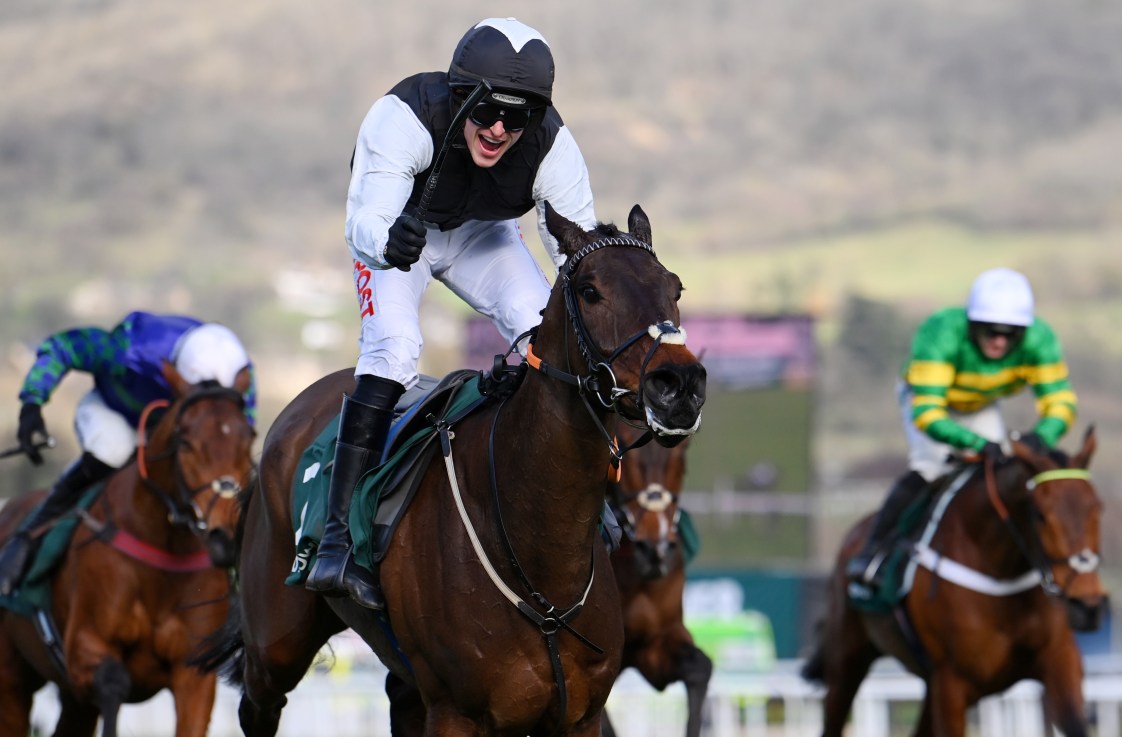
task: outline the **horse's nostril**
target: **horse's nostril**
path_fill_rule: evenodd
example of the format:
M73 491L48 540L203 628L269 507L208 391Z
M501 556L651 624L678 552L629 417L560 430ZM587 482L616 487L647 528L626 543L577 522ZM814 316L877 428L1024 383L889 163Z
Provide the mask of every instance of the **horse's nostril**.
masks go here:
M215 567L226 568L234 565L236 556L234 542L224 531L214 530L209 533L206 538L206 547L210 558Z

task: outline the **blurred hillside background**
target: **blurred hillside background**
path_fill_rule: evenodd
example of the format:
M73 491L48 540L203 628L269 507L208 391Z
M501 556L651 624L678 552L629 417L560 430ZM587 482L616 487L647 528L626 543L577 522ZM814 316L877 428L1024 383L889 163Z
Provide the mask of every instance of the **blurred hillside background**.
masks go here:
M533 3L509 6L424 0L393 6L368 0L297 1L8 0L0 6L0 312L0 437L14 443L18 385L44 335L77 324L113 325L130 309L184 312L229 324L242 335L259 367L262 431L294 394L323 373L353 363L357 323L342 232L349 159L359 123L374 100L408 73L446 68L454 43L480 17L510 12L544 32L557 60L556 104L587 156L601 219L622 221L636 201L651 215L659 257L686 282L682 313L808 314L814 318L818 352L815 384L792 397L763 391L746 398L743 413L708 431L742 444L747 459L763 444L791 458L760 458L794 470L775 484L843 501L850 517L873 508L904 461L892 385L915 325L935 307L962 302L976 273L999 264L1023 270L1034 284L1040 310L1063 338L1083 410L1068 448L1095 422L1102 450L1092 466L1107 503L1106 556L1122 564L1122 371L1122 4L1105 0L853 1L727 0ZM49 481L72 455L72 404L90 384L71 376L44 415L64 445L41 470L16 457L5 461L0 497ZM425 371L436 374L458 367L466 308L438 284L427 303ZM841 529L795 527L795 545L748 548L743 561L824 568ZM718 537L706 538L711 563L731 554ZM1014 428L1031 421L1031 401L1013 405ZM791 412L798 419L789 437L780 430Z

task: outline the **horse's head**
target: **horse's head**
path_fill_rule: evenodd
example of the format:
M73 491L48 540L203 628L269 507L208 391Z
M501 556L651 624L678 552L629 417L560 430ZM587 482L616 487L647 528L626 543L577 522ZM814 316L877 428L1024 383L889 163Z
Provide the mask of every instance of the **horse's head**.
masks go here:
M1050 589L1064 597L1072 627L1078 630L1097 630L1110 603L1099 576L1101 502L1086 470L1096 447L1094 431L1091 427L1085 435L1082 448L1075 457L1068 459L1061 453L1039 454L1027 445L1013 441L1013 454L1029 468L1031 477L1021 488L1035 524L1039 547L1034 553L1044 559L1036 563L1050 574Z
M165 373L177 397L157 426L148 444L153 449L166 448L159 456L151 452L148 467L141 466L141 474L151 489L162 496L171 510L172 521L186 526L203 541L213 563L218 567L230 567L235 561L235 541L241 516L242 494L248 488L255 472L251 449L256 434L244 413L244 394L250 381L248 370L244 368L232 388L223 387L213 381L191 386L181 379L170 364L165 363ZM155 460L168 459L162 476L157 469Z
M541 327L542 333L565 334L563 354L546 359L563 362L569 372L589 371L581 388L590 390L600 404L648 427L660 445L675 446L698 429L705 396L706 371L699 361L686 347L677 303L683 289L680 279L661 264L653 252L650 222L637 204L628 217L629 234L605 223L588 232L555 211L546 203L546 224L567 258L550 298Z
M647 444L629 451L622 460L620 481L610 485L609 494L610 505L618 518L626 539L633 547L633 555L638 575L645 580L659 578L668 574L681 561L682 551L679 536L679 497L685 471L685 453L688 441L669 448ZM621 445L629 445L640 437L640 432L629 425L621 423L616 433Z

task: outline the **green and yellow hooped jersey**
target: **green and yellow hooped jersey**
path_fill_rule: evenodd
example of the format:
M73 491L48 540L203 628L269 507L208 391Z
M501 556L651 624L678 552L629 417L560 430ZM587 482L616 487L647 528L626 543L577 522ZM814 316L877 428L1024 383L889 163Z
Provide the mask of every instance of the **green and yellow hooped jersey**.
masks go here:
M912 418L915 425L936 440L956 447L981 449L986 439L950 419L947 410L965 413L976 412L1000 398L1015 394L1030 385L1035 396L1039 419L1034 429L1051 447L1070 428L1076 416L1077 399L1070 385L1068 369L1063 357L1060 342L1049 325L1038 318L1028 327L1020 344L998 361L985 358L969 335L969 323L964 307L952 307L935 312L921 325L914 337L911 356L904 368L904 378L912 390Z

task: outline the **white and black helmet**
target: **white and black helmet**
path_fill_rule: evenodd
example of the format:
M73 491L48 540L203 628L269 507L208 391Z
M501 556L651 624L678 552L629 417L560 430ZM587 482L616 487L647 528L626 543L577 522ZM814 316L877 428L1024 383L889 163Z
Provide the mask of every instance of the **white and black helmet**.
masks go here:
M500 105L519 108L536 108L551 105L554 76L554 61L548 44L539 32L513 18L490 18L479 22L462 37L455 50L448 73L450 86L472 88L484 80L491 85L493 92L485 99Z

